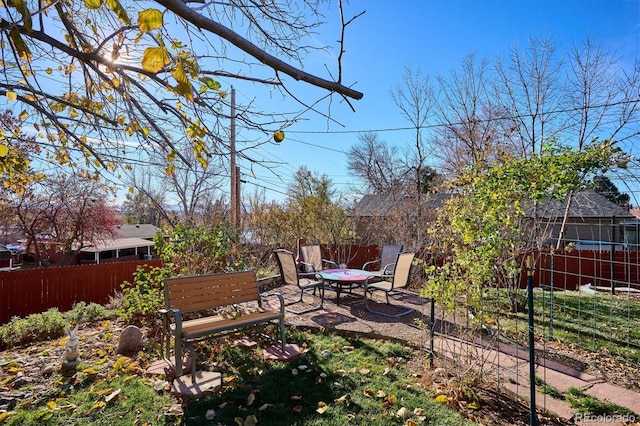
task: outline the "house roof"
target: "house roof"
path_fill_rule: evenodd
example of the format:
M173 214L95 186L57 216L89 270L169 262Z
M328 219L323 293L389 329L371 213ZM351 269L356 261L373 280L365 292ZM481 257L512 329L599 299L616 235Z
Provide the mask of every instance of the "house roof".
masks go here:
M568 217L593 218L614 217L623 219L635 217L628 210L614 203L595 191L575 192ZM356 205L354 209L354 217L360 217L385 216L388 211L398 204L397 197L393 195L365 195ZM540 204L538 208L538 216L542 218L555 218L564 216L566 202L554 199ZM423 206L436 209L442 206L445 200L455 194L449 193L435 193L424 195ZM415 202L410 198L406 198L409 202Z
M360 217L385 216L387 212L393 209L400 202L397 195L385 195L370 194L364 195L361 200L357 202L354 208L353 216ZM438 208L453 194L449 193L433 193L433 194L424 194L422 203L425 207ZM411 203L414 203L414 197L405 197L401 199Z
M589 218L609 218L613 217L620 218L633 218L634 216L625 208L614 203L595 191L585 191L574 193L569 213L569 217ZM566 197L564 201L555 199L548 201L539 205L538 212L539 217L546 218L550 218L563 217L566 209Z
M157 232L161 232L161 229L151 224L136 224L134 225L122 225L118 226L118 236L122 238L134 238L153 239Z
M86 247L79 250L82 252L93 253L105 251L127 249L127 248L148 247L153 246L155 242L140 238L118 238L116 239L104 240L90 247Z

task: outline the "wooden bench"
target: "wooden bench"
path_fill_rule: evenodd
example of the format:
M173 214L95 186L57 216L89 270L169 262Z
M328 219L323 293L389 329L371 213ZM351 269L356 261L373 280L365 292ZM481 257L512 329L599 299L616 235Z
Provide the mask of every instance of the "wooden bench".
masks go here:
M246 271L164 279L164 296L165 308L160 311L163 324L163 336L165 357L169 360L172 337L174 342L175 372L176 377L182 376L182 350L188 346L191 351L191 373L195 374L195 353L191 343L222 332L254 326L262 323L277 322L280 328L282 348L285 352L286 340L284 322L284 298L279 294L271 295L279 298L280 310L271 310L263 308L262 300L254 271ZM257 306L242 309L236 305L257 301ZM184 319L183 316L188 313L192 315L194 319Z

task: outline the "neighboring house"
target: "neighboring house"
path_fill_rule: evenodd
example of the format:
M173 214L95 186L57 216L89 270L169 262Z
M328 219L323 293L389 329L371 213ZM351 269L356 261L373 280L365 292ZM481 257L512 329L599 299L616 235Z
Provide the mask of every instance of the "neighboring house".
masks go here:
M134 225L119 225L117 232L119 238L102 241L92 246L83 248L79 256L79 263L103 263L130 260L136 260L148 258L152 258L154 245L153 238L162 229L150 224L138 224Z
M138 238L119 238L117 239L105 240L89 247L82 248L78 257L79 263L83 264L92 263L96 264L129 260L151 259L153 255L153 250L154 242L146 239Z
M117 230L119 238L140 238L148 240L152 240L158 232L161 232L161 229L154 225L150 224L137 224L133 225L119 225Z
M593 191L585 191L574 194L568 216L563 239L566 243L580 241L593 243L610 242L626 243L634 250L638 241L638 226L639 220L626 209L610 201L600 194ZM353 215L356 221L356 228L358 235L368 235L367 231L381 218L389 220L400 203L415 203L415 198L405 198L399 201L394 196L376 195L366 195L354 206ZM566 201L553 200L539 205L535 216L543 223L548 225L547 230L550 236L550 243L557 241L562 223L566 207ZM450 193L424 194L422 201L422 208L436 211L442 206L445 200L454 195ZM534 217L534 210L530 209L528 213L530 217Z
M601 243L632 243L634 251L637 243L637 221L629 210L614 203L595 191L584 191L573 194L565 228L562 246L574 242L578 242L585 248L609 250L610 245ZM536 217L541 221L549 225L548 230L551 236L551 243L555 244L559 235L567 205L566 200L552 200L538 205ZM530 209L529 216L534 216L534 211Z
M410 196L384 195L376 195L370 194L365 196L356 203L351 214L356 223L356 233L360 239L359 244L377 244L381 241L370 240L369 235L376 235L375 229L379 227L379 221L392 217L400 212L415 211L414 206L416 202L415 198ZM453 195L449 193L422 194L422 207L425 213L435 215L437 209L441 207L446 199Z
M6 269L10 271L13 265L12 262L12 254L10 250L5 246L4 245L0 245L0 270Z

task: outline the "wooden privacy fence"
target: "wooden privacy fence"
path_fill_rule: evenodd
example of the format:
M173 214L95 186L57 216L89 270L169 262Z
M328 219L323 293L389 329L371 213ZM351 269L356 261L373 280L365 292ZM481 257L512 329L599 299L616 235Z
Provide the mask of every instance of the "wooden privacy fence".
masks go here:
M346 264L348 268L360 269L367 261L378 259L380 255L380 248L376 245L333 245L321 244L322 254L323 258L331 260L339 264L342 263Z
M108 302L109 297L121 289L121 284L125 281L133 282L133 276L139 266L158 267L162 265L162 260L147 260L145 261L121 262L116 263L21 270L0 272L0 325L9 322L12 317L17 316L23 317L33 313L39 313L55 307L63 312L71 309L75 303L80 302L104 304Z
M633 288L640 289L640 252L627 250L611 251L582 250L560 251L553 252L547 250L537 253L534 276L534 285L551 286L556 289L577 290L579 286L589 284L599 287L618 288ZM522 274L524 277L522 288L526 287L526 274Z
M43 312L54 307L64 311L71 309L75 303L80 302L105 304L114 293L120 290L120 285L125 281L132 282L134 274L138 266L147 265L151 267L163 265L160 260L121 262L104 264L8 271L0 271L0 324L5 324L14 316L24 317L29 314ZM601 287L633 288L640 289L640 252L632 251L596 251L588 250L558 251L552 254L547 250L534 255L536 259L534 277L534 286L552 286L557 289L577 290L580 285L590 284ZM360 268L365 262L379 258L379 247L375 245L322 245L323 257L342 263L346 263L350 268ZM526 288L527 275L523 272L521 282L522 288ZM430 251L426 250L419 255L426 260L430 255Z

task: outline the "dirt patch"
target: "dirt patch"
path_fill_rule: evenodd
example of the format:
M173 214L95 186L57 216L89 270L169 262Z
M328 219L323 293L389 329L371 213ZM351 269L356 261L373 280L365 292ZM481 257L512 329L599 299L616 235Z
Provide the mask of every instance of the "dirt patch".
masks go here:
M514 394L503 389L499 390L490 383L482 382L472 382L461 385L457 377L451 374L455 366L446 360L436 359L433 368L424 367L431 365L428 356L423 353L413 357L408 364L409 371L423 372L414 374L416 382L419 386L432 392L436 395L440 394L447 397L446 404L455 409L475 423L486 425L507 426L521 426L530 425L531 412L527 401L523 401ZM537 412L538 425L556 426L574 424L553 414Z

